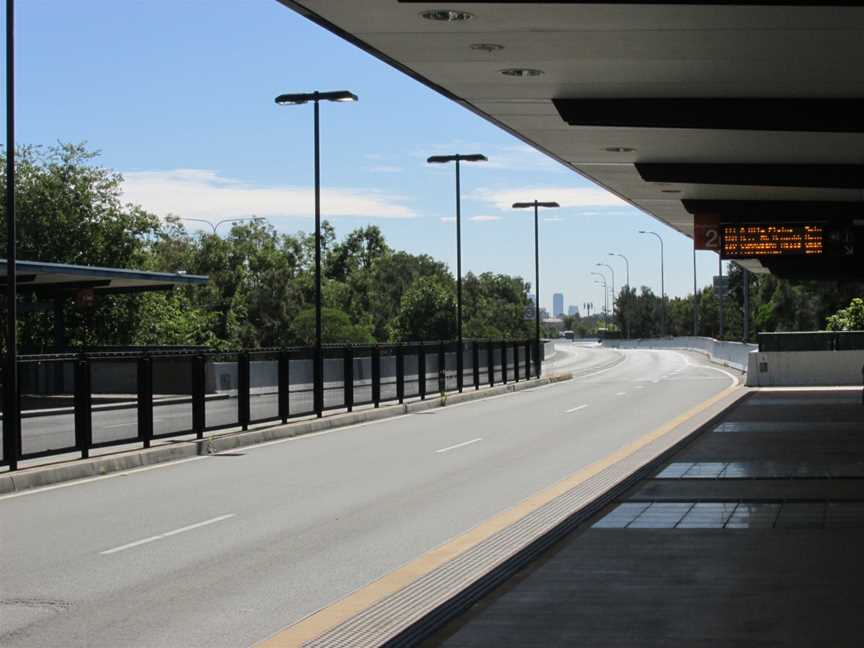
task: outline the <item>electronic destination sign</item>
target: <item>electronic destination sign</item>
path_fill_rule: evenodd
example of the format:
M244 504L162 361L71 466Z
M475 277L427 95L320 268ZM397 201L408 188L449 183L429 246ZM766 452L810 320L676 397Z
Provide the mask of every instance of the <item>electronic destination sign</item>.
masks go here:
M826 229L823 223L789 222L785 223L721 223L721 257L728 259L741 259L786 256L819 256L825 254L825 241Z

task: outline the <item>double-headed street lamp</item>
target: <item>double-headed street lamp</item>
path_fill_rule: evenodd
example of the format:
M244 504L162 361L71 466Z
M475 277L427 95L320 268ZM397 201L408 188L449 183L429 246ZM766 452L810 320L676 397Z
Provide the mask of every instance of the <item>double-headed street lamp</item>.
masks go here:
M534 212L535 276L535 357L534 365L535 377L540 377L542 367L542 363L540 349L540 304L539 275L539 224L538 213L540 207L547 208L558 208L561 206L556 202L540 202L536 200L532 202L517 202L512 205L513 209L533 208Z
M630 294L629 292L630 286L630 270L628 258L624 255L619 253L609 252L608 256L616 256L624 259L626 271L626 293L627 297L622 314L625 325L625 335L629 340L630 334L630 325L628 313L629 298Z
M664 261L664 245L662 237L658 233L651 231L640 230L639 233L645 235L649 234L655 236L660 243L661 278L661 301L662 309L661 313L662 317L661 324L661 336L665 335L666 327L666 303L665 294Z
M599 272L592 272L589 274L599 277L601 281L595 281L595 283L601 283L603 290L603 304L604 324L604 328L608 329L608 287L605 275Z
M462 325L462 284L461 261L461 185L460 162L478 162L489 161L483 154L454 155L445 155L431 156L427 159L427 163L434 164L441 164L455 162L456 180L456 224L457 246L457 334L458 342L457 365L457 388L460 393L463 389L463 369L464 355Z
M262 222L266 220L262 217L247 217L223 219L214 223L205 219L194 218L190 217L180 217L180 220L201 223L208 225L212 229L212 233L215 237L218 227L224 224L235 222L243 222L247 221L258 222Z
M598 262L595 266L601 266L606 268L610 270L611 276L612 305L613 312L614 312L616 295L615 288L615 275L614 270L612 266L606 263Z
M320 211L320 126L319 105L320 101L341 102L355 102L359 99L352 92L342 91L302 93L298 94L283 94L276 97L275 103L279 105L300 105L312 102L314 106L314 162L315 234L315 356L313 361L314 401L314 409L318 418L322 416L324 404L323 389L322 325L321 318L321 234Z

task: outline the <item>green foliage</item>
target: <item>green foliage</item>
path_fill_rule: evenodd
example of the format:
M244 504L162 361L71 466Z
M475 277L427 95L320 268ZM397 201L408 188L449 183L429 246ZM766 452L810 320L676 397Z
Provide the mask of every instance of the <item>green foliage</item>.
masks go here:
M418 340L448 340L456 338L456 302L455 297L449 286L433 277L420 277L414 281L402 297L399 312L393 324L392 337L399 341Z
M367 344L375 341L368 328L361 325L353 324L347 314L337 309L329 308L322 308L322 340L324 344L339 343L346 343ZM315 308L309 308L300 312L294 320L292 324L294 339L301 344L309 346L313 345L315 341Z
M213 331L215 314L204 311L191 305L180 290L169 293L153 293L142 295L138 313L141 323L135 331L131 343L136 346L153 345L180 345L207 346L217 348L222 346Z
M858 298L854 298L847 308L838 310L835 314L828 317L827 322L826 329L830 331L851 331L855 330L859 331L864 330L864 299Z
M533 320L525 320L525 313L529 303L527 295L528 285L519 277L490 273L483 273L478 276L469 272L463 279L463 335L467 338L526 338L532 335Z

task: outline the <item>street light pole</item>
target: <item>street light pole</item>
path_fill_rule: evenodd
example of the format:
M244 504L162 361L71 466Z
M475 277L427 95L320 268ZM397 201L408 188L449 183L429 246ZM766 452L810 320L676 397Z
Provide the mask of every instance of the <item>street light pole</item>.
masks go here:
M511 208L518 209L529 208L533 207L534 213L535 272L535 360L534 365L535 373L535 377L539 378L542 370L542 363L540 351L540 306L539 269L539 208L558 208L561 206L556 202L541 202L536 200L529 202L518 202L513 204Z
M610 270L611 276L612 309L613 321L614 321L616 305L615 277L614 269L611 265L599 262L595 265L604 267Z
M7 320L5 381L3 433L3 453L10 470L16 470L20 448L17 448L19 436L17 357L17 280L15 180L15 138L14 53L14 0L6 0L6 138L7 146L5 208L7 244L6 263L7 276L6 281Z
M601 278L601 282L594 282L597 283L602 283L603 293L603 309L604 323L604 327L608 332L608 289L606 281L606 277L601 273L597 272L593 272L589 274L597 276Z
M323 378L322 330L321 311L321 228L320 205L320 101L347 102L357 102L357 96L348 91L320 92L316 91L312 93L284 94L276 97L275 102L279 105L300 105L312 102L314 106L314 168L315 236L315 342L313 366L313 376L314 386L313 393L314 409L317 417L321 417L324 409Z
M464 359L463 324L462 309L462 282L461 259L461 182L460 165L461 161L475 162L488 161L484 155L480 154L465 155L457 154L455 155L432 156L427 159L427 163L444 163L455 162L456 188L456 224L457 246L457 338L458 342L457 363L457 388L459 392L463 392L464 370Z
M661 324L661 336L665 335L666 331L666 309L665 286L664 257L664 243L662 238L657 232L640 230L639 234L650 234L656 236L660 243L661 277L661 313L662 317Z
M622 313L625 323L625 334L626 338L630 338L630 320L627 306L630 304L630 295L629 291L630 285L630 271L629 260L624 254L610 252L608 256L616 256L624 259L626 271L626 292L627 298L625 302L625 309Z
M693 256L693 287L694 291L693 296L693 335L695 338L698 334L698 323L699 297L697 291L697 277L696 254L696 249L694 243Z

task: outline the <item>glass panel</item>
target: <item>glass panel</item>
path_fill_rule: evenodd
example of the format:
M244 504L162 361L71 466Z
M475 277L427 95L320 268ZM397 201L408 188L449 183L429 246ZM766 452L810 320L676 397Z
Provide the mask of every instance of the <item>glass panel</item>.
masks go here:
M305 415L314 412L313 389L313 360L308 359L290 359L289 364L289 378L290 382L289 403L289 411L292 416Z
M354 405L372 403L372 368L371 355L365 355L354 358Z
M224 358L207 358L205 365L205 425L207 429L230 426L237 426L239 422L238 397L238 363L235 358L229 356Z
M92 436L94 444L138 440L137 392L137 362L133 360L113 360L93 359L91 363L92 421Z
M380 389L380 401L397 400L396 355L385 354L383 350L380 359L381 382ZM388 349L392 353L396 352Z
M426 365L426 392L427 396L436 395L440 392L440 388L438 380L438 364L439 357L437 352L431 353L427 352L425 361Z
M67 451L75 449L74 410L74 363L70 361L55 361L57 362L19 363L19 372L22 418L21 422L22 436L22 454L26 455L51 451Z
M419 362L416 353L406 351L404 358L404 393L405 397L417 396L419 393L419 385L417 375Z
M324 358L323 364L324 376L324 407L329 408L344 407L344 358L340 357L338 358Z
M457 353L454 351L445 353L445 389L449 391L457 389L457 359Z
M279 417L278 386L278 359L250 359L250 420L257 421L270 419Z
M192 357L179 357L177 358L155 358L152 363L153 377L153 437L192 431Z

